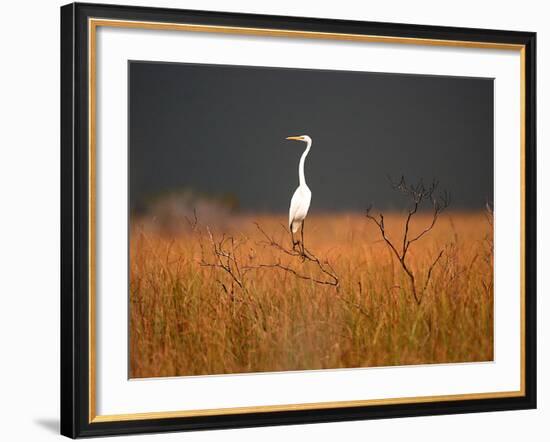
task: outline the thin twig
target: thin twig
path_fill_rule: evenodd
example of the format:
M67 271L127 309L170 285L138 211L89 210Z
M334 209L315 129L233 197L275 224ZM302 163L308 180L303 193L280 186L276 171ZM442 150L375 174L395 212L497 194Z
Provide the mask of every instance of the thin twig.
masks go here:
M423 289L423 293L426 290L430 280L432 273L433 270L435 266L442 256L444 252L442 249L436 258L431 265L428 271L424 286Z
M295 269L284 265L279 262L269 264L261 264L250 266L245 266L244 269L249 270L259 269L264 268L276 268L288 272L301 279L305 280L309 280L318 284L336 286L337 284L337 280L322 280L309 276L298 273Z
M204 249L201 241L201 256L200 265L206 267L210 267L222 269L225 273L229 275L234 282L242 289L244 289L242 277L241 266L236 257L236 246L233 237L226 237L224 233L220 240L216 241L208 225L206 228L214 257L215 257L215 262L210 262L205 259L204 254ZM231 248L227 249L224 248L226 242L230 242Z

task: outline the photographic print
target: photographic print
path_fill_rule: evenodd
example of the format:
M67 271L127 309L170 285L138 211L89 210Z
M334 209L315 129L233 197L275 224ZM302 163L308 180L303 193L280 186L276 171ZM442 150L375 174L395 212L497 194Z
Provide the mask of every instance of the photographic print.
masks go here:
M536 408L536 33L527 32L108 5L72 4L61 7L61 434L79 437L297 424Z
M494 80L486 78L156 62L134 60L128 61L129 137L129 378L143 378L493 361L493 246Z

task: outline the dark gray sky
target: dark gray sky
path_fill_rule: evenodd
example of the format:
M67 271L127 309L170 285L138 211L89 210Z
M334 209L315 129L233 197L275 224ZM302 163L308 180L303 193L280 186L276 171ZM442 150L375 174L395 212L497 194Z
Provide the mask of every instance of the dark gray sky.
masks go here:
M441 187L451 192L453 209L483 207L487 199L493 199L493 79L487 79L353 72L147 62L129 62L130 156L130 206L139 207L148 197L169 191L188 189L215 195L234 194L243 210L287 211L292 193L298 184L298 161L305 147L305 143L285 141L286 136L308 134L314 141L306 163L306 180L312 192L311 211L362 210L371 202L381 208L401 208L405 202L389 188L387 175L398 178L403 174L412 181L421 178L428 182L437 177Z

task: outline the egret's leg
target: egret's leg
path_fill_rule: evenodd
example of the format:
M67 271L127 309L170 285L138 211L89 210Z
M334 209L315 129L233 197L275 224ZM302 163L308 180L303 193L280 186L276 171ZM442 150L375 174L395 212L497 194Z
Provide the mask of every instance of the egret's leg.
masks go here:
M303 220L301 226L301 242L302 254L305 255L304 235L304 228L305 220Z
M294 238L294 234L292 226L292 223L290 226L291 239L292 241L292 246L293 250L295 250L298 243Z

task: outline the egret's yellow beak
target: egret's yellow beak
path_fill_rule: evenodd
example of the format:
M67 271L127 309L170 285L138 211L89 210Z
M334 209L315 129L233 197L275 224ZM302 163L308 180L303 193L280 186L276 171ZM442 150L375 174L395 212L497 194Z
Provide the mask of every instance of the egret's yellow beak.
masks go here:
M291 137L287 137L286 140L297 140L301 141L302 139L302 137L300 136L289 136Z

